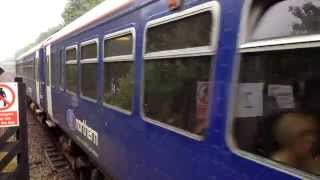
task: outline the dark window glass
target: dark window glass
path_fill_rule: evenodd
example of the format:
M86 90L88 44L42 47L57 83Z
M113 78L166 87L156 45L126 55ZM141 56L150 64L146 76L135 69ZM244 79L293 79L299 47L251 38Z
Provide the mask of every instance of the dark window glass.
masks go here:
M36 80L36 74L37 68L36 70L37 65L36 67L36 60L34 56L33 61L33 74L32 75L34 80Z
M51 56L51 62L50 60L51 66L51 78L52 84L51 84L54 88L57 84L57 78L58 72L57 74L58 69L56 65L57 64L56 61L56 56L55 58L56 54L54 53L52 53Z
M22 76L23 76L23 66L22 62L19 66L19 75Z
M92 63L88 64L81 64L81 92L83 96L89 97L95 99L96 99L97 95L97 64L95 63Z
M32 79L32 64L31 66L30 62L25 62L23 65L23 76L28 79Z
M46 84L47 86L51 84L50 79L49 72L50 74L50 67L49 60L49 56L46 56L46 64L45 62L46 66L46 74L45 72L46 80Z
M104 84L105 86L104 97L105 103L120 107L120 108L128 110L131 110L132 108L133 84L134 86L134 64L131 60L127 62L120 62L106 63L104 64L105 74L105 80Z
M185 130L197 134L202 134L207 127L208 119L208 93L210 70L212 56L204 56L202 57L194 57L159 60L145 61L144 84L144 111L147 117Z
M89 44L81 47L81 59L90 59L97 58L97 44L95 43L91 43L93 44Z
M318 34L320 31L320 0L286 0L275 4L266 11L259 20L257 25L250 40L258 40L274 38L293 36L303 35L310 34Z
M28 78L27 74L28 70L27 69L27 65L25 64L23 64L23 76Z
M76 60L76 56L77 58L76 53L76 48L74 48L66 50L66 59L67 61L72 60Z
M203 13L184 18L180 20L175 21L161 25L149 28L147 31L147 36L146 51L147 53L151 52L167 50L181 49L186 48L206 46L210 45L210 39L211 31L213 23L212 16L211 12L205 12Z
M39 60L35 58L34 62L35 72L34 76L36 81L40 80L38 78L38 66L37 61Z
M77 64L68 64L64 67L66 67L66 89L72 92L76 93L77 83Z
M318 164L318 159L320 151L319 147L320 99L320 57L319 53L320 48L312 48L308 49L301 49L285 50L270 52L259 52L243 54L241 63L237 107L234 124L234 136L240 148L247 151L261 155L281 163L319 175L320 171ZM299 159L299 161L291 161L294 159Z
M64 88L64 64L65 64L63 56L63 50L60 50L59 55L60 60L59 58L59 64L60 74L59 83L61 88Z
M23 65L21 62L17 67L17 69L19 76L23 76Z
M128 55L132 54L132 48L133 50L132 44L133 46L132 34L128 34L126 35L125 35L109 39L105 40L104 43L104 57L110 57L115 56Z

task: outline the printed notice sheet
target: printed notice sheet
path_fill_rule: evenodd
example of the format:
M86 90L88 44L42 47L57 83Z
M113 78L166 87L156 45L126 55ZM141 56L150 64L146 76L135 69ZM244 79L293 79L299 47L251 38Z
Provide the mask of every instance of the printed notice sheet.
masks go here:
M268 96L272 96L275 97L277 103L279 108L284 109L291 109L295 108L294 98L293 94L293 90L292 86L288 85L280 85L274 84L268 86Z
M240 83L239 86L238 104L237 113L237 117L243 117L241 118L249 117L253 117L262 116L263 112L263 91L264 83Z

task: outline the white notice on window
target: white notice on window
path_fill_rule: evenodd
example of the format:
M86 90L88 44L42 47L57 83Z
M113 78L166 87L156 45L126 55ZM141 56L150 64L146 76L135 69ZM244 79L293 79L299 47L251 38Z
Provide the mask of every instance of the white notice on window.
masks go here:
M237 117L243 117L241 118L248 117L253 117L262 116L263 112L263 89L264 83L240 83L239 87L238 96L238 100Z
M295 108L294 98L293 94L293 90L292 86L288 85L280 85L274 84L268 86L268 96L271 96L275 97L277 103L280 109L291 109Z

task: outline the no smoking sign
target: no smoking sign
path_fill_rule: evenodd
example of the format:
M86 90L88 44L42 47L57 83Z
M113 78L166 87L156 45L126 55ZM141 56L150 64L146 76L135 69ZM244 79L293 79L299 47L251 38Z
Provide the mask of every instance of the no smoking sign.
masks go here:
M0 83L0 127L10 127L19 126L19 117L18 90L18 84L16 83Z

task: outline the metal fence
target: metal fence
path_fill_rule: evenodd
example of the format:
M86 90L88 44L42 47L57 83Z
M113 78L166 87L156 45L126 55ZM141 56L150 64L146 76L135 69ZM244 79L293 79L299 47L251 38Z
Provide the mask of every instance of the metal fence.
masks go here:
M22 81L22 78L16 78L15 80L18 84L18 90L19 98L18 96L19 104L19 127L0 128L0 180L30 180L29 169L28 153L27 130L27 122L26 113L27 109L26 96L26 89L25 85Z

